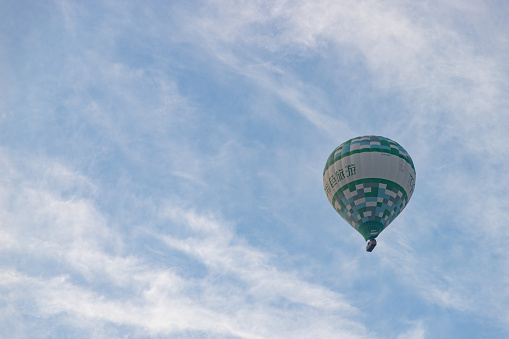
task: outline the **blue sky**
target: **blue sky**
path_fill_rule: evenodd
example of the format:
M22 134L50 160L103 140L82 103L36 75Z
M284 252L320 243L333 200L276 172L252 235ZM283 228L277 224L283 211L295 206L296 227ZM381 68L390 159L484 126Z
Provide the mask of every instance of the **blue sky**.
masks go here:
M509 99L509 5L503 1L328 1L324 0L266 1L4 1L0 2L0 338L509 338L509 259L506 243L508 237ZM383 135L400 143L412 156L417 172L416 189L408 206L381 236L373 253L366 253L364 239L332 209L322 188L322 171L329 153L344 140L367 134Z

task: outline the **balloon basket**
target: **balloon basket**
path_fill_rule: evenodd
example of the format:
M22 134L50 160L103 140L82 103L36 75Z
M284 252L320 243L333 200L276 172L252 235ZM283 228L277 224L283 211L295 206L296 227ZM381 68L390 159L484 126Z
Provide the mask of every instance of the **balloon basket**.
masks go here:
M377 243L375 239L370 239L367 244L366 249L366 251L371 252L372 252L372 251L375 247Z

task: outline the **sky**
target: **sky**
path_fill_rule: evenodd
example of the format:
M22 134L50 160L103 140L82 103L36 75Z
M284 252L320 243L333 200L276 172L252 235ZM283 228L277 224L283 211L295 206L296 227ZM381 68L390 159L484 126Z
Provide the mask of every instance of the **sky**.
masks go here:
M384 0L292 0L54 1L1 0L0 11L0 338L508 338L509 330L509 255L507 251L509 208L509 2L497 0ZM329 204L322 185L322 172L328 156L342 142L361 135L382 135L398 142L412 156L417 175L414 195L402 214L379 236L374 252L366 253L364 239L337 214Z

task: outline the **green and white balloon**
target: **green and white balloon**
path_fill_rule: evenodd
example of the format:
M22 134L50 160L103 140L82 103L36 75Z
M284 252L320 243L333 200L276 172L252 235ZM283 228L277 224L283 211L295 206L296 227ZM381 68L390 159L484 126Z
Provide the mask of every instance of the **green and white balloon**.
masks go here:
M402 211L408 203L413 193L416 180L415 168L411 158L404 148L391 139L379 136L361 136L347 141L336 148L329 157L326 163L323 174L323 185L329 201L342 218L358 231L366 241L376 238Z

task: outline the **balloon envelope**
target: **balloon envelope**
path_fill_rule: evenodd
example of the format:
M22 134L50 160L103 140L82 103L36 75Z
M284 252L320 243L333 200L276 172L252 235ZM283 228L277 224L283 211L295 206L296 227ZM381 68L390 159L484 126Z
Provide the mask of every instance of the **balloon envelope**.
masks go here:
M367 240L377 237L401 212L406 206L414 191L416 176L415 168L412 159L403 147L390 139L380 136L361 136L347 141L336 148L329 157L326 163L323 174L323 185L329 201L339 214Z

